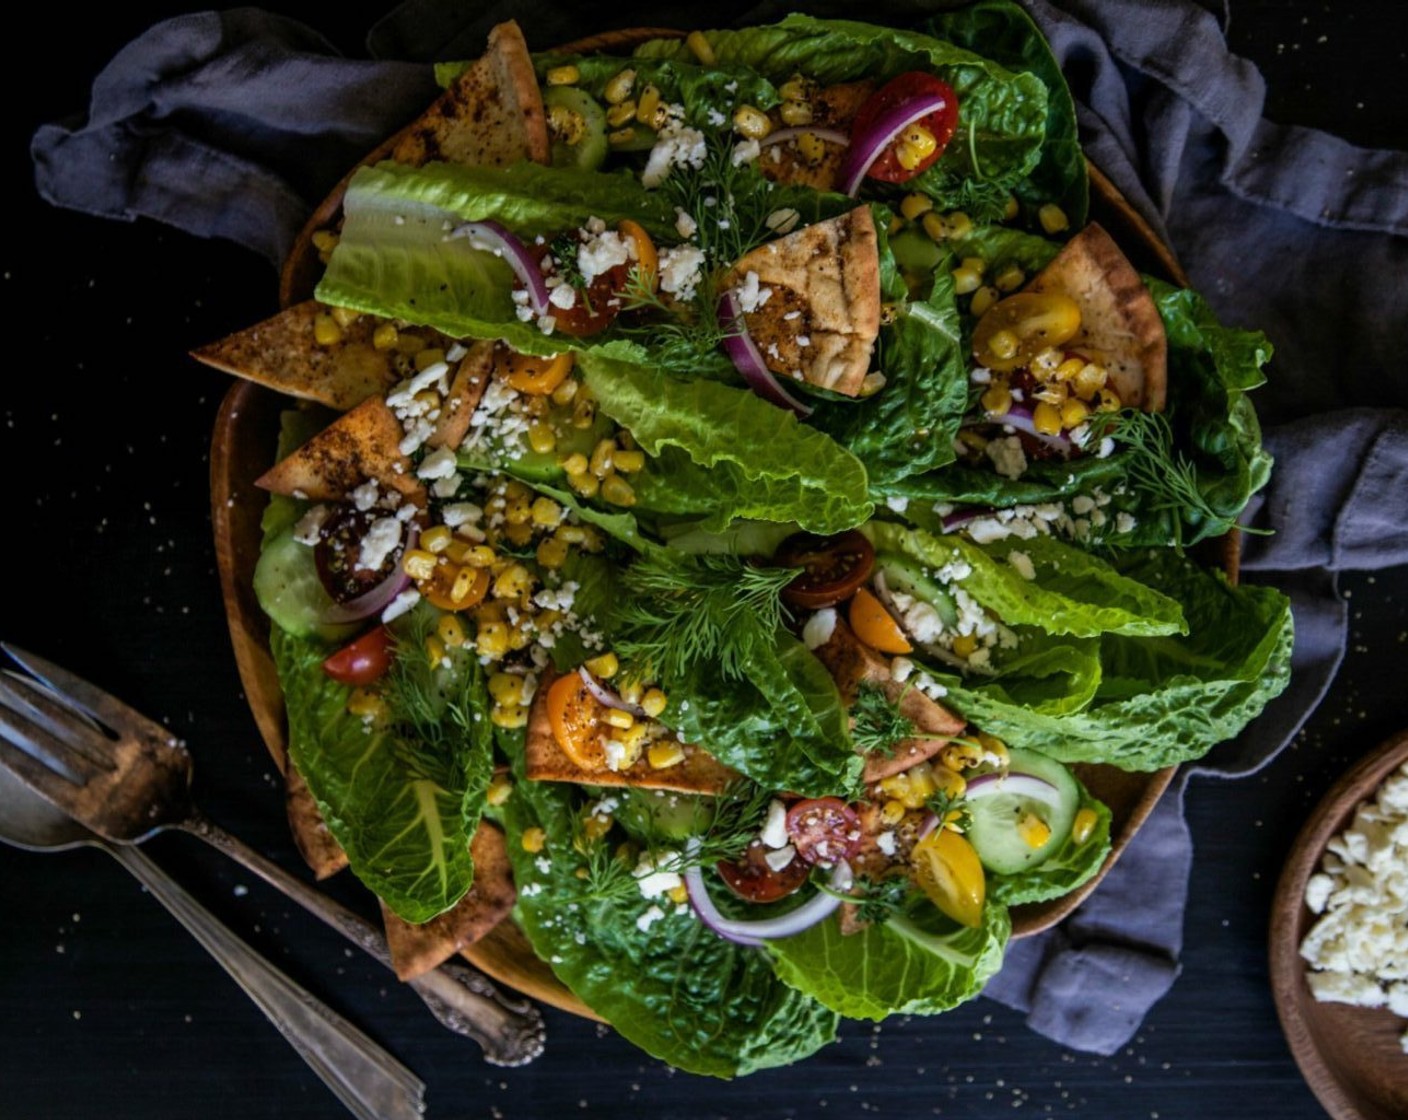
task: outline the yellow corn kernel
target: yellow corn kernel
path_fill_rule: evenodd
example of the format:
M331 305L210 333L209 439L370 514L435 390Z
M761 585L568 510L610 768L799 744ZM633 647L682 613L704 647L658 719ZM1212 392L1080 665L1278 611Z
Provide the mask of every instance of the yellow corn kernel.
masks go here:
M619 148L632 143L636 136L636 131L633 125L608 132L607 138L610 145Z
M950 798L962 797L966 791L967 781L956 771L943 765L933 769L932 777L937 790Z
M596 405L594 401L579 393L573 404L571 423L576 429L585 430L592 427L596 418Z
M634 473L643 469L645 465L645 456L643 452L638 450L618 450L613 455L613 464L618 472Z
M444 550L440 555L444 556L448 561L457 565L464 565L466 557L471 550L471 544L455 536L446 546Z
M1072 838L1077 845L1085 843L1090 837L1093 832L1098 821L1098 814L1090 808L1083 808L1078 811L1073 820L1072 829Z
M554 528L560 523L563 517L563 509L553 500L544 496L539 496L531 505L531 517L534 524L547 528Z
M883 779L877 784L877 789L889 799L902 801L907 797L910 784L907 772L902 772Z
M614 129L627 125L634 120L638 106L634 99L628 99L610 107L606 113L607 124Z
M923 808L928 798L935 792L936 786L926 767L924 771L912 773L907 796L900 799L907 809Z
M614 652L609 651L585 661L585 666L591 674L601 680L607 680L614 676L619 670L619 660Z
M881 808L880 815L882 820L885 824L892 825L898 824L903 818L906 812L906 806L898 800L888 800Z
M986 761L993 762L1001 768L1006 768L1009 763L1009 754L1007 746L1001 739L986 733L978 732L975 737L983 750Z
M571 454L560 461L560 465L568 476L586 473L589 467L589 461L585 455L579 452Z
M677 765L685 759L685 753L681 744L674 740L662 740L650 746L647 753L650 766L655 769L663 769Z
M446 646L438 637L433 635L426 638L424 646L424 650L427 662L432 668L439 667L446 659Z
M915 221L933 209L932 200L926 195L916 192L905 196L900 205L900 212L906 220Z
M525 679L521 674L499 672L491 674L488 681L488 689L492 698L498 703L505 706L523 704Z
M524 851L535 854L542 851L546 844L546 833L541 827L532 827L524 830L521 839L521 845Z
M567 479L569 485L575 492L584 497L590 498L596 495L601 486L601 481L595 476L588 472L584 472L580 474L568 474Z
M962 295L974 292L981 286L981 274L966 267L961 267L953 270L951 274L954 282L955 294Z
M1045 380L1054 376L1055 372L1063 363L1063 357L1062 352L1054 347L1046 347L1036 353L1030 363L1030 368L1033 374L1040 380Z
M486 791L486 802L491 806L502 806L508 801L513 789L513 783L507 774L499 773L494 775Z
M376 327L372 336L373 348L379 351L385 351L395 348L397 344L399 333L395 325L389 322L383 322Z
M634 490L625 479L613 473L601 481L601 495L604 500L611 504L624 507L629 507L635 504L636 498Z
M784 100L807 100L812 94L815 84L798 72L778 89L779 96Z
M733 116L733 129L747 139L764 139L771 131L771 122L765 113L752 106L744 105L736 109Z
M530 424L528 434L530 446L535 453L546 455L552 453L556 447L556 435L551 425L543 421L538 421Z
M347 307L337 306L332 308L331 314L335 322L344 329L349 327L361 317L361 312Z
M1015 196L1009 195L1006 202L1004 210L1004 220L1008 221L1012 221L1019 215L1020 209L1020 205Z
M621 709L609 708L602 715L603 722L614 728L623 729L632 728L635 724L635 717L629 712Z
M581 826L581 835L586 841L594 842L599 840L608 834L614 823L614 818L608 813L592 813L583 820Z
M478 580L477 571L468 567L462 567L456 574L450 588L449 596L451 601L456 604L461 604L466 602L473 591Z
M614 738L627 748L632 753L632 757L638 757L639 751L644 744L650 729L647 723L638 721L628 728L617 729Z
M1016 334L1009 330L998 330L989 341L989 350L997 359L1008 360L1016 355L1020 342Z
M826 144L819 136L811 132L805 132L798 136L795 142L798 153L808 165L814 166L820 163L826 156Z
M604 88L603 96L608 103L613 105L620 104L631 96L636 76L636 72L632 69L624 69L607 81Z
M418 541L420 548L433 554L443 553L453 541L453 531L446 525L437 525L421 533Z
M314 336L317 344L325 347L337 345L344 340L344 330L330 314L318 314L314 321Z
M1038 212L1038 220L1045 233L1053 235L1069 228L1069 219L1063 210L1057 205L1049 203L1041 206Z
M1052 372L1052 376L1056 381L1069 382L1074 380L1087 363L1078 358L1070 358L1061 361Z
M1061 431L1061 410L1054 405L1042 399L1033 410L1033 425L1040 434L1055 435Z
M640 700L640 705L648 717L656 718L664 711L667 705L667 697L659 688L653 688L648 690Z
M512 705L514 706L495 706L490 710L491 722L496 726L507 729L517 729L525 726L528 719L528 708L524 706Z
M417 352L414 357L414 364L417 371L423 371L431 366L444 361L445 353L444 348L434 347L427 347Z
M911 125L902 132L895 150L897 160L905 170L914 170L932 155L937 145L937 141L932 132L917 123Z
M329 252L335 248L339 241L339 235L330 230L318 230L311 237L313 246L321 252Z
M647 84L638 101L636 116L638 122L652 128L656 122L656 118L661 106L661 95L659 89L652 84Z
M550 570L560 569L566 562L569 552L569 545L558 536L544 538L538 545L536 551L536 560L541 567Z
M494 621L481 623L476 636L476 650L481 657L500 658L509 651L509 631L506 623Z
M683 883L666 892L667 897L673 902L680 905L686 903L689 897L688 889Z
M994 283L1001 292L1012 292L1020 288L1025 281L1025 274L1021 268L1015 265L1009 265L994 278Z
M958 656L965 659L969 657L977 649L977 640L974 636L961 634L954 637L952 647L953 652Z
M957 439L968 451L982 453L989 442L976 431L969 429L960 429Z
M639 704L643 697L644 687L638 680L630 679L619 683L617 687L618 694L627 704Z
M436 628L437 635L447 649L455 649L463 647L466 643L467 637L463 624L459 617L453 614L445 614L440 618Z
M460 562L470 569L490 568L498 558L494 550L487 545L474 545L465 551Z
M602 439L596 444L589 461L589 471L599 479L603 479L612 471L614 455L617 449L613 439Z
M801 127L811 124L813 119L813 111L808 101L800 99L793 98L785 100L779 110L779 114L783 122L790 127Z
M532 516L530 499L526 496L513 498L506 502L503 510L505 521L510 525L523 525L528 523Z
M1029 813L1023 815L1017 826L1017 831L1019 835L1030 848L1037 849L1047 843L1051 836L1051 828L1047 823L1033 813Z
M979 288L973 295L970 305L970 309L974 316L980 317L996 303L999 297L999 293L994 287L986 285Z
M982 748L974 743L964 742L949 742L940 752L939 758L942 764L949 769L957 772L976 766L983 761L984 753Z
M546 74L546 78L548 86L564 86L576 84L580 79L580 72L577 66L570 64L550 68Z
M404 573L413 579L419 581L429 579L434 573L437 563L437 557L431 552L419 549L407 550L402 561L402 568Z
M702 32L696 30L689 33L685 40L685 44L701 65L711 66L716 63L716 56L711 44Z
M442 404L440 396L433 390L427 389L415 395L414 399L423 409L427 411L439 408Z
M948 236L948 227L943 216L931 210L922 215L921 225L926 235L936 242L945 240Z
M1087 420L1089 415L1089 408L1085 403L1076 398L1069 398L1061 407L1061 426L1067 430L1075 429Z
M1099 390L1099 402L1095 411L1103 413L1118 411L1122 406L1121 400L1113 390L1107 387Z
M526 648L532 641L536 633L533 621L530 617L522 616L517 626L511 629L509 635L510 650L517 651Z
M1010 390L1005 383L998 382L993 384L981 395L980 402L988 414L999 415L1007 413L1012 406L1013 400Z
M494 598L507 599L519 598L531 589L534 581L532 573L522 564L514 563L504 570L496 579L493 586Z
M551 398L556 405L564 406L572 402L578 391L580 382L573 378L569 377L559 384L551 393Z
M957 239L965 238L973 232L973 224L969 215L961 211L955 211L948 214L945 219L950 237Z
M389 712L386 702L380 694L366 689L354 688L349 697L345 708L349 714L367 720L378 720L384 718Z

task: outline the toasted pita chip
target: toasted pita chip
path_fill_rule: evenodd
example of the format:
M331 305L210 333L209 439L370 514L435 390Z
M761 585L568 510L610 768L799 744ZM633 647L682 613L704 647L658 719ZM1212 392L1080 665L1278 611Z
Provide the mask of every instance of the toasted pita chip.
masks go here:
M605 786L629 786L648 789L659 789L694 794L722 794L737 776L736 772L720 763L699 746L684 744L684 759L676 765L659 769L652 768L644 756L629 768L615 771L605 766L589 770L579 767L558 745L553 734L547 708L548 687L551 683L551 674L546 674L539 686L530 711L525 748L525 773L530 780L567 782Z
M431 448L458 448L468 433L471 418L484 394L494 370L495 343L491 341L480 341L473 344L458 366L443 405L433 433L426 441Z
M393 350L376 350L371 337L382 320L363 314L343 329L341 341L331 345L318 344L314 334L315 319L329 309L312 300L297 304L260 323L192 352L192 357L212 367L297 398L315 401L342 412L352 408L370 397L384 393L400 377L395 364L399 355Z
M256 480L255 485L271 492L319 501L339 501L367 480L375 480L386 489L398 491L420 506L426 505L424 488L414 475L410 459L400 453L399 445L404 435L401 425L380 396L368 399L338 419Z
M286 769L286 811L295 844L318 880L326 879L348 865L348 857L325 823L308 786L291 763Z
M481 822L471 842L471 852L474 863L474 880L469 892L451 909L423 924L411 924L398 917L382 902L382 910L388 946L397 976L403 981L411 980L437 967L454 954L475 943L501 922L512 909L516 898L504 836L500 830L488 822Z
M1105 367L1111 383L1125 405L1148 411L1163 411L1167 398L1167 342L1164 326L1152 296L1136 270L1103 228L1093 223L1069 241L1059 254L1027 284L1024 290L1032 292L1054 291L1067 295L1079 305L1082 318L1081 332L1065 345Z
M755 165L764 177L784 185L804 186L826 191L837 189L840 171L847 145L818 139L820 157L809 160L796 140L773 143L764 147ZM873 82L859 81L826 87L816 92L809 102L812 113L811 128L849 132L851 123L860 107L876 89ZM778 109L769 113L775 131L788 127L781 119Z
M758 287L771 293L744 316L749 333L758 346L769 369L785 381L795 378L849 396L857 396L868 370L879 328L881 301L877 236L869 207L859 207L845 214L804 228L750 251L733 266L725 280L725 288L741 288L749 272L756 274Z
M509 21L491 29L485 54L458 77L423 116L406 129L390 156L395 162L417 166L436 160L467 165L501 167L527 160L543 164L549 163L549 142L544 105L526 43L517 23Z
M889 755L875 750L867 754L863 775L865 782L871 783L905 770L932 757L954 736L962 732L966 722L916 688L907 688L892 677L889 661L859 640L846 622L838 618L829 640L813 651L836 681L842 700L848 707L853 704L863 683L878 686L924 736L900 741Z

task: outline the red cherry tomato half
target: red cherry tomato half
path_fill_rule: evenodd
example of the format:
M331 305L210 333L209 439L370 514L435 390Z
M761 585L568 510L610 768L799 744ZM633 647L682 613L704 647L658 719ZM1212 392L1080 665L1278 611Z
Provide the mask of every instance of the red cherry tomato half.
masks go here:
M600 333L612 324L622 309L623 299L620 293L626 288L630 277L630 263L615 266L596 276L584 291L578 289L573 307L563 309L551 305L547 311L554 318L554 330L573 337L589 337ZM545 245L532 248L533 255L540 261L550 252L550 247Z
M795 856L790 863L780 871L774 871L764 860L768 850L755 841L746 851L740 861L722 861L716 865L716 869L730 891L743 900L756 903L769 903L791 895L805 883L810 873L810 864Z
M791 807L786 817L786 829L799 857L807 863L829 865L852 858L860 848L862 831L858 814L836 797L802 800Z
M388 628L383 625L371 630L327 658L323 663L323 671L336 682L351 686L366 686L379 680L388 670L392 659L394 643Z
M838 535L825 537L807 533L795 534L784 541L773 559L774 564L781 567L799 567L804 570L780 593L787 603L807 609L818 609L834 605L850 597L868 578L874 563L874 548L867 538L856 529Z
M854 119L851 130L853 140L863 137L892 109L919 96L938 95L944 99L944 104L915 122L934 136L935 148L912 168L905 168L899 161L897 150L903 142L903 132L892 141L867 171L867 177L890 183L904 182L917 176L930 167L939 159L956 130L958 119L958 98L950 84L930 74L914 71L901 74L884 85L863 104Z

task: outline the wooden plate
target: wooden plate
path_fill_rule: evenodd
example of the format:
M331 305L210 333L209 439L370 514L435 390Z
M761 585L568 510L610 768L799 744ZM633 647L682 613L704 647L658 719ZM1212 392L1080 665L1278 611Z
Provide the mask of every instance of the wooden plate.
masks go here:
M212 513L221 581L237 664L259 731L281 768L287 759L283 700L268 645L268 622L252 594L252 576L260 545L259 517L266 498L252 483L273 461L280 409L288 407L287 399L247 382L238 382L228 391L212 437ZM1013 937L1027 937L1061 922L1094 889L1137 832L1172 779L1174 767L1147 773L1128 773L1111 766L1083 764L1073 768L1092 794L1111 807L1112 851L1100 873L1081 888L1055 901L1013 907ZM506 922L464 954L497 980L554 1006L596 1019L532 952L520 931ZM1091 166L1091 218L1102 223L1140 269L1186 286L1186 278L1173 254L1105 176ZM321 268L312 233L336 223L350 171L311 217L294 246L281 275L280 302L286 307L311 297ZM567 44L562 51L623 51L651 38L681 36L681 31L661 29L629 29ZM1235 583L1239 545L1235 533L1223 538L1204 559L1223 568ZM367 157L365 164L384 158L398 138L394 136Z
M1314 998L1304 977L1309 968L1299 954L1299 945L1317 918L1304 903L1306 882L1317 869L1328 841L1350 824L1357 806L1372 796L1384 779L1408 759L1408 728L1374 750L1344 774L1317 807L1300 832L1283 869L1273 902L1269 943L1271 983L1281 1024L1304 1078L1334 1120L1402 1120L1408 1116L1408 1055L1401 1050L1400 1039L1408 1023L1386 1010L1360 1008L1338 1003L1321 1003Z

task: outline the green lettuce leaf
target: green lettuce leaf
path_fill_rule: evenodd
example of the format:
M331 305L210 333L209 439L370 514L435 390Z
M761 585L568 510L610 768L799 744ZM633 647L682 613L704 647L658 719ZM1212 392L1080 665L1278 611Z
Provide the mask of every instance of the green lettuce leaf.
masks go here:
M843 935L837 921L826 920L795 936L766 943L781 980L848 1018L879 1020L893 1013L928 1015L946 1011L978 994L989 978L1000 968L1011 925L1006 907L990 900L984 908L982 924L975 928L962 927L939 914L925 899L884 924L875 924L855 934Z
M1016 874L1006 875L988 874L987 898L1010 906L1041 902L1062 897L1087 882L1099 872L1111 848L1110 835L1111 814L1108 807L1090 795L1082 782L1080 808L1090 810L1096 814L1096 824L1082 843L1077 843L1073 835L1068 837L1062 847L1037 866Z

